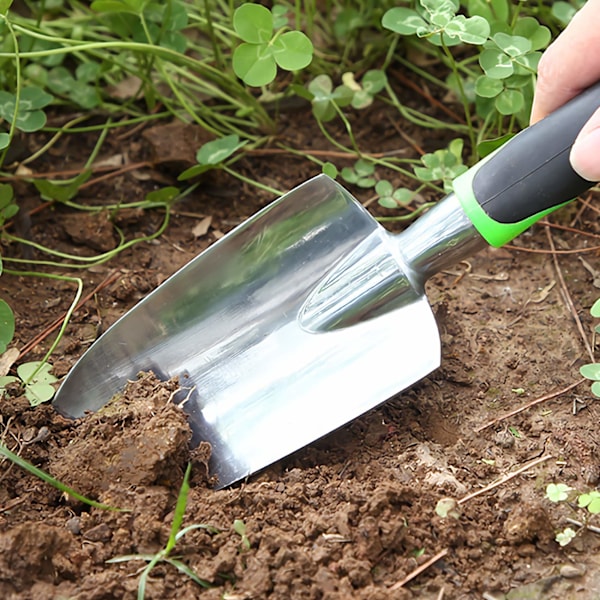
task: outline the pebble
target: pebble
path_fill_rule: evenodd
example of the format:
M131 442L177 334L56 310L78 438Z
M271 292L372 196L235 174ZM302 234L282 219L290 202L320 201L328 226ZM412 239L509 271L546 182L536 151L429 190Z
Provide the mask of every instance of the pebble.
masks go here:
M570 579L579 577L585 574L586 569L584 565L575 565L568 564L561 566L559 572L562 577Z

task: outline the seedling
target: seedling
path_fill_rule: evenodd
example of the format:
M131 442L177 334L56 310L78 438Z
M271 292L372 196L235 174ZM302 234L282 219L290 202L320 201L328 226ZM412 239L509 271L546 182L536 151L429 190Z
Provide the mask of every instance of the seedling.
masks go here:
M442 181L444 192L449 193L452 191L452 181L461 174L467 171L468 167L463 164L462 158L463 140L458 138L450 143L447 149L441 149L421 157L422 166L414 166L414 172L416 177L423 182L431 182Z
M393 184L386 180L379 180L375 186L375 190L379 197L378 202L380 206L394 209L407 206L415 196L416 193L406 188L400 188L394 189Z
M375 170L373 163L361 158L356 161L353 167L344 167L341 171L342 178L349 183L357 186L361 188L371 188L375 186L376 180L374 176Z
M336 115L341 113L340 109L350 105L354 96L354 91L345 85L334 87L331 77L325 74L321 74L314 78L308 85L308 93L307 98L311 101L313 114L319 121L327 122L333 119ZM297 91L302 94L301 90Z
M380 70L370 70L365 73L360 82L357 82L353 73L349 71L342 76L342 83L353 92L351 106L356 109L363 109L371 105L376 95L386 87L387 82L387 78L384 71Z
M168 541L164 548L154 555L144 554L135 554L116 557L107 561L109 563L119 563L137 560L144 561L148 563L142 572L139 579L137 596L138 600L144 600L148 578L153 568L160 562L165 562L173 566L203 588L211 588L210 584L202 579L188 566L179 559L170 555L177 543L185 534L197 529L204 529L212 533L220 533L218 529L210 525L196 524L181 528L185 513L190 488L189 481L191 470L191 462L186 469L183 481L179 491Z
M243 42L233 52L232 63L234 71L247 85L259 87L267 85L275 79L278 67L288 71L298 71L308 66L312 60L313 46L308 37L300 31L286 31L286 25L275 31L275 18L272 12L261 5L247 3L236 9L233 16L233 28ZM281 12L277 17L277 24L281 24Z
M6 376L0 377L0 399L5 395L7 386L13 384L17 384L24 388L25 395L32 406L36 406L51 399L56 391L53 385L59 380L51 373L52 366L47 363L39 361L33 361L31 362L23 363L17 367L17 376Z
M12 462L26 471L51 485L66 495L70 496L83 503L96 508L113 511L122 511L126 510L107 505L88 498L82 495L73 489L27 461L7 448L4 444L0 443L0 453Z
M600 363L596 362L583 365L580 369L580 374L584 377L592 382L591 387L591 391L596 397L600 397ZM600 318L600 299L595 301L590 310L591 315L596 318ZM596 325L594 329L595 334L600 333L600 325Z
M251 544L248 537L246 533L246 527L245 522L239 519L235 519L233 525L234 530L241 538L241 547L242 551L246 551L251 548Z
M546 498L552 502L557 503L565 503L575 512L582 516L583 523L579 523L575 521L570 522L580 525L582 530L588 527L590 518L600 513L600 491L594 490L584 493L580 493L575 489L563 483L550 483L546 488ZM578 532L568 527L556 533L555 540L562 546L566 546L575 538Z

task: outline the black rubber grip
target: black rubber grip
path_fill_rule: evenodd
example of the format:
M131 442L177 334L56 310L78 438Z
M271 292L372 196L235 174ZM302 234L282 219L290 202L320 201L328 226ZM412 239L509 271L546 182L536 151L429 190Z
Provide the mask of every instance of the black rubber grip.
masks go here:
M542 120L519 133L505 144L488 160L484 161L474 176L472 185L475 198L488 216L500 223L516 223L548 209L555 207L576 197L591 187L593 183L582 178L572 169L569 160L570 150L578 134L591 115L600 107L600 83L588 89Z

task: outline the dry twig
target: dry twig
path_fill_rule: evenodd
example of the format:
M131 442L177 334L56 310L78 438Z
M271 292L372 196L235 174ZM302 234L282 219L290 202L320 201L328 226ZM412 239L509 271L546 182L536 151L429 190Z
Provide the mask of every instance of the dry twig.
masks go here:
M427 561L415 569L404 578L393 585L389 588L391 592L392 591L402 588L405 584L409 582L424 571L434 564L439 560L444 557L448 554L449 550L447 548L437 553Z
M479 427L474 431L477 433L481 432L489 427L541 403L559 396L573 389L586 380L585 379L581 379L564 388L536 399L512 411L494 419Z

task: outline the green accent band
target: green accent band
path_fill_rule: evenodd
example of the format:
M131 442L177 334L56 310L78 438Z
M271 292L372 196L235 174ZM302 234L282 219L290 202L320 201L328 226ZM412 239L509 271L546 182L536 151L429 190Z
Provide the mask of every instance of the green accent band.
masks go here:
M488 216L475 197L473 190L473 179L479 168L495 154L492 153L473 167L453 181L454 192L460 202L465 213L482 237L493 247L500 247L512 240L540 219L568 202L550 208L515 223L500 223Z

